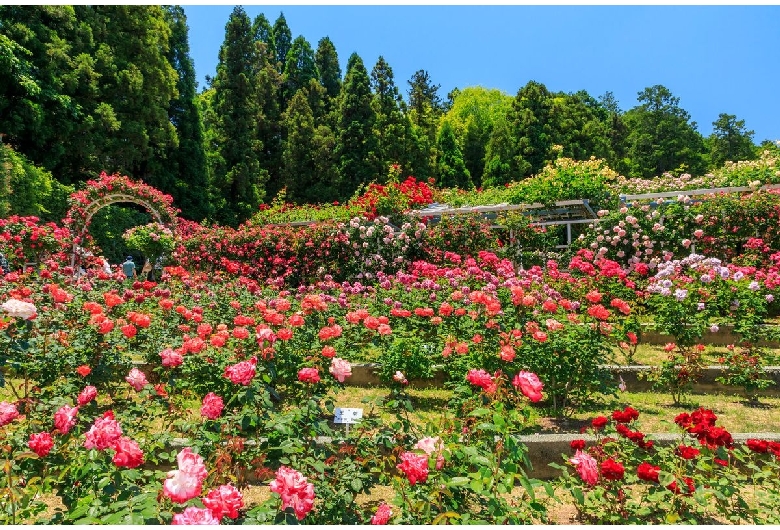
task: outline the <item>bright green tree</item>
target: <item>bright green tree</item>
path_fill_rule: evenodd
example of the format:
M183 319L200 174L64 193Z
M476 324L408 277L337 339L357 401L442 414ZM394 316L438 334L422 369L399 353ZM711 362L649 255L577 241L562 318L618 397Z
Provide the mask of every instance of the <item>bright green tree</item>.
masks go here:
M252 26L254 40L265 43L267 51L271 54L275 62L276 55L274 46L273 31L272 27L264 14L260 13L254 18Z

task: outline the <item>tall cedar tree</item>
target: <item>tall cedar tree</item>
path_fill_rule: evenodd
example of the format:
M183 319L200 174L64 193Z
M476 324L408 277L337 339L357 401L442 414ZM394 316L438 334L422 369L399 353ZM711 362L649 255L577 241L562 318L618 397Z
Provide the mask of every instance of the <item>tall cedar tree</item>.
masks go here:
M371 104L372 98L368 73L361 58L354 52L348 60L349 66L340 98L337 133L336 155L338 161L339 183L339 198L343 200L351 196L357 188L377 178L381 170L376 162L376 140L373 131L376 116Z
M329 111L332 109L341 89L341 79L342 73L335 46L331 40L326 36L319 40L315 56L315 62L319 75L320 84L326 89L327 97L327 106Z
M392 69L381 55L371 73L372 88L374 93L372 104L376 115L374 134L377 139L377 155L382 173L378 176L381 181L387 173L390 165L395 164L401 165L404 173L409 174L410 167L407 158L407 146L411 124L402 112L404 102L395 83Z
M274 59L272 62L275 62L276 55L273 34L273 30L268 20L263 13L259 13L255 18L253 22L253 32L254 40L265 43L267 52L271 54Z
M273 56L262 41L256 41L256 65L255 69L256 81L256 101L259 106L259 111L256 124L256 133L262 148L260 160L260 168L269 174L266 184L266 198L273 197L282 186L281 179L281 163L283 135L283 127L281 115L283 110L279 105L279 94L282 88L282 79L276 68Z
M696 123L690 121L690 115L679 106L679 98L673 96L667 88L661 85L654 85L638 93L638 105L625 113L624 118L628 130L627 143L627 154L630 161L630 175L650 178L670 171L681 170L695 174L702 174L706 167L704 156L704 145L702 136L696 129Z
M275 54L275 58L278 65L278 70L280 74L284 73L284 69L286 65L286 57L292 43L292 36L290 28L288 26L284 16L281 12L274 24L272 30L273 41L274 43L272 48Z
M445 121L439 131L437 143L436 178L440 187L467 189L473 188L473 184L469 172L464 163L462 152L457 144L454 132L451 124Z
M149 169L150 163L161 156L168 148L177 144L177 133L167 114L171 100L177 97L176 85L178 76L167 57L171 32L161 6L119 5L97 6L75 6L77 17L89 23L96 43L95 58L96 70L99 75L100 113L111 126L100 132L102 139L99 163L108 172L118 171L132 176L145 177L150 185L158 185Z
M295 202L306 202L309 197L308 192L316 182L315 166L311 152L315 134L314 116L307 100L306 90L299 90L291 99L289 106L283 116L286 133L282 158L282 176L286 191L286 199Z
M319 78L319 73L316 66L314 52L309 43L303 36L298 36L293 42L287 54L283 77L282 102L282 108L286 108L287 104L295 93L302 88L308 87L309 80Z
M179 96L171 102L169 109L169 119L176 129L179 142L177 148L169 148L167 156L159 168L154 169L154 173L167 172L173 176L173 186L160 188L174 197L175 203L182 211L182 215L190 219L200 221L210 216L209 185L204 148L203 127L201 116L195 101L197 84L193 61L189 54L188 29L185 12L180 6L165 6L166 17L171 28L171 35L168 59L178 73L177 89Z
M423 70L417 70L408 82L409 87L408 94L409 99L408 108L408 115L412 123L410 161L413 174L423 179L433 175L435 164L435 147L438 121L443 113L443 107L438 92L440 85L433 84L427 71Z
M218 195L216 217L222 223L235 226L250 217L266 194L264 186L269 174L260 168L262 145L257 135L257 125L260 115L256 89L258 48L255 44L249 17L241 7L235 7L226 26L225 40L220 49L216 76L214 80L214 106L217 119L216 125L220 155L213 179Z

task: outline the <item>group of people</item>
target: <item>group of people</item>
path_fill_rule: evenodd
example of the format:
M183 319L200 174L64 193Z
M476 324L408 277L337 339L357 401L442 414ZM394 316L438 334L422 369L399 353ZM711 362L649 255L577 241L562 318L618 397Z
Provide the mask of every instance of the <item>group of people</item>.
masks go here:
M125 275L128 279L136 279L139 277L135 263L132 256L127 256L125 262L121 264L122 270ZM141 271L140 278L155 281L156 271L160 269L158 260L157 266L153 268L151 262L147 259Z

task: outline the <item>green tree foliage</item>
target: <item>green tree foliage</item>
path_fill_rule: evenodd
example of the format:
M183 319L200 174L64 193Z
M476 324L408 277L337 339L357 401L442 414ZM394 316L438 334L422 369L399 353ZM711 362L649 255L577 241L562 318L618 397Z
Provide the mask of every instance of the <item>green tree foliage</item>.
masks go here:
M482 176L486 162L485 158L488 141L496 123L505 121L506 114L511 107L512 97L496 89L487 89L479 86L453 91L450 95L451 102L450 109L441 120L440 130L446 122L451 125L458 144L463 153L464 162L475 185L479 185L482 180Z
M282 12L279 16L272 27L273 45L270 49L274 51L279 73L284 73L284 69L286 65L286 58L292 44L292 33Z
M0 218L15 214L24 216L31 215L40 217L43 221L60 221L67 211L68 207L67 198L73 192L73 188L61 184L52 177L51 173L39 167L35 166L25 157L15 151L10 147L0 143Z
M625 113L624 120L628 130L626 152L631 176L639 176L648 178L668 172L681 171L700 174L705 170L704 149L703 139L696 129L696 123L690 121L690 115L679 106L679 98L673 96L667 88L661 85L654 85L638 93L638 105Z
M579 91L572 94L557 93L553 97L553 144L562 146L562 156L576 160L586 160L592 156L599 158L608 159L612 157L608 119L609 113L599 102L585 91ZM548 152L548 162L552 158Z
M412 124L411 139L411 170L419 178L427 178L433 175L435 164L435 147L438 122L443 113L444 109L438 93L440 85L433 83L427 71L423 70L417 70L408 82L409 87L408 94L408 115Z
M609 143L609 154L606 158L609 166L623 173L627 173L625 157L626 149L626 139L628 131L623 119L623 114L613 93L608 91L603 95L598 97L599 103L606 113L606 121L607 135Z
M438 136L437 143L436 176L438 184L443 187L455 187L463 189L473 188L473 184L468 170L465 165L461 151L457 144L453 128L450 123L445 121L440 129Z
M268 20L264 14L260 13L254 19L252 27L254 40L262 42L266 44L267 52L271 54L275 62L276 55L273 34L273 30Z
M257 97L257 79L256 70L258 54L249 18L241 7L235 7L227 24L225 40L220 50L216 76L213 82L214 93L213 101L216 117L215 129L220 156L214 159L217 164L213 174L214 183L219 193L216 216L223 223L235 226L250 216L255 210L264 197L268 172L261 169L259 160L262 152L262 142L258 139L257 124L260 113Z
M171 31L170 48L167 58L178 74L177 89L178 97L171 101L169 109L169 119L176 129L178 138L178 147L169 147L167 155L156 167L151 167L152 175L146 179L149 183L172 195L178 208L182 209L182 215L190 219L201 221L209 216L211 212L209 197L209 182L204 149L203 126L200 113L195 101L197 84L193 61L189 54L188 29L184 12L180 6L165 6L165 12ZM163 179L157 176L167 172L170 177Z
M336 151L339 179L339 199L347 199L358 187L375 179L383 171L376 162L376 139L372 133L376 116L371 104L372 98L368 73L361 58L354 52L347 61L350 67L347 71L339 102Z
M314 118L312 111L307 100L306 90L300 90L293 97L287 110L284 115L284 120L287 137L284 145L283 158L283 181L287 189L286 199L299 203L316 202L322 199L315 193L315 189L320 183L316 169L316 165L312 152L316 132Z
M744 120L738 120L735 115L721 113L713 124L713 132L708 139L710 154L710 167L714 169L720 167L727 161L751 160L756 158L755 147L753 140L754 131L746 129Z
M293 42L287 54L283 78L282 98L283 108L301 88L307 87L311 79L319 79L319 73L315 61L314 52L309 43L303 36L298 36Z
M371 85L374 93L372 104L376 117L373 133L377 140L377 155L380 167L386 170L391 164L398 164L402 166L402 170L410 170L407 151L411 123L403 113L404 102L395 83L392 69L381 55L371 73ZM384 174L379 174L379 181Z
M341 86L341 71L335 46L331 40L326 36L319 40L315 56L315 62L319 76L320 83L326 90L330 102L335 101L340 92Z

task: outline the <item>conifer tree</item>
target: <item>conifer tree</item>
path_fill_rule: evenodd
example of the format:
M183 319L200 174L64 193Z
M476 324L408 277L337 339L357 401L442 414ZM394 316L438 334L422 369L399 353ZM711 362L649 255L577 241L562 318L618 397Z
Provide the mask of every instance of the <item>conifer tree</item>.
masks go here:
M254 38L255 41L259 41L265 43L267 51L271 54L274 59L272 62L275 62L276 57L273 34L273 30L268 20L262 12L255 17L252 25Z
M326 89L328 98L333 102L338 97L341 86L341 78L342 72L338 60L338 56L334 45L330 39L326 36L321 39L318 44L315 56L315 61L319 74L319 80L322 86Z
M395 84L392 69L381 55L371 73L372 88L374 93L372 104L376 115L374 134L377 139L377 154L380 168L385 171L379 175L380 179L386 174L388 167L392 164L400 164L407 173L410 169L406 154L409 136L410 122L402 115L403 101Z
M257 98L257 83L256 72L258 49L255 43L249 18L241 7L235 7L226 26L226 34L224 42L220 49L216 76L214 80L214 107L217 118L216 133L220 145L218 163L214 175L214 182L219 192L216 216L220 222L235 226L249 217L255 210L265 195L264 185L268 178L267 171L261 169L259 161L263 146L258 138L257 123L261 116Z
M348 62L351 66L347 71L339 102L336 152L339 176L339 197L346 200L357 188L377 178L381 170L376 162L376 140L373 134L373 129L376 117L371 105L372 98L368 73L361 58L354 52Z
M287 54L292 44L292 35L283 13L280 13L272 28L273 44L271 48L274 51L276 60L278 64L278 70L280 74L284 72Z
M298 36L293 42L287 54L283 77L282 102L282 108L286 108L286 103L290 101L293 95L299 90L308 86L310 79L319 79L319 74L315 61L314 52L309 43L303 36Z
M442 187L469 189L473 187L469 172L465 165L462 153L457 144L452 125L445 120L439 132L437 142L436 176L438 185Z

